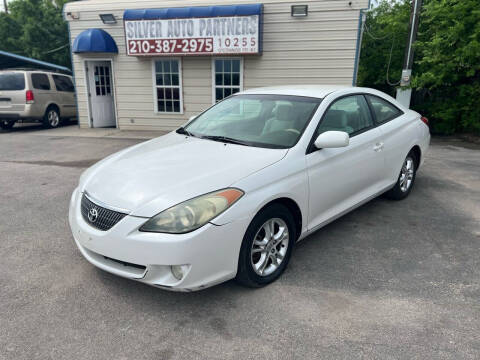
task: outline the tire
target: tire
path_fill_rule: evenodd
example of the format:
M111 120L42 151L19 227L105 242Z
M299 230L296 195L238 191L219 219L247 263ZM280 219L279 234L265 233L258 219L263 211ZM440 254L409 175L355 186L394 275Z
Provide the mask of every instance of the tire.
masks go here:
M413 152L410 152L405 159L402 165L399 176L396 183L392 189L385 193L386 197L393 200L401 200L406 198L410 193L414 185L415 180L416 176L416 171L418 167L418 160Z
M244 286L258 288L266 285L276 280L283 272L286 268L290 259L296 238L296 234L295 223L292 215L286 207L280 204L274 204L258 212L250 224L244 236L240 252L236 281ZM279 236L279 238L267 236L266 227L273 225L273 234Z
M46 128L55 128L59 126L60 124L60 116L58 108L54 106L50 106L46 111L43 120L43 126Z
M15 123L15 121L1 120L0 121L0 127L4 130L8 130L12 129Z

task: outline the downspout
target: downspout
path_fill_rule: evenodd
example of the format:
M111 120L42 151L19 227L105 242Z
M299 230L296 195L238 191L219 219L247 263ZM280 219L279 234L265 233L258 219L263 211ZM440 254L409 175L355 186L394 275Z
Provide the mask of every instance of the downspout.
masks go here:
M364 29L363 25L366 19L366 16L364 10L370 10L371 0L369 0L368 7L367 9L360 9L358 24L357 34L356 47L354 64L354 68L352 86L356 86L357 81L358 69L359 62L360 58L361 46L363 37L363 33Z
M65 7L68 3L65 3L62 9L62 15L63 19L67 22L68 34L70 53L71 66L73 83L75 88L75 102L76 106L77 122L77 127L80 128L80 121L79 112L78 99L76 83L76 79L74 65L72 48L71 45L72 45L71 38L70 24L65 15Z

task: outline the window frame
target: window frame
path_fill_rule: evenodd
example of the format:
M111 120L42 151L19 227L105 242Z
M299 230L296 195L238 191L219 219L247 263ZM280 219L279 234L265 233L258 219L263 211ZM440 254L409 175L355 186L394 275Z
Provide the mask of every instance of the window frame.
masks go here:
M37 72L33 72L31 73L30 74L30 79L32 83L32 87L34 90L49 91L53 90L49 75L45 73ZM35 87L34 81L33 76L34 78L34 75L46 76L49 87L50 88L46 89ZM55 88L56 90L56 85ZM53 78L52 79L53 81Z
M366 93L364 94L363 94L368 105L373 119L376 126L380 126L385 124L405 114L404 111L399 108L398 107L382 97L372 94ZM370 101L370 97L374 97L379 99L385 102L394 108L398 110L398 115L395 115L388 118L384 121L382 122L378 122L374 107L373 106Z
M183 97L183 76L182 71L183 63L181 57L156 57L151 59L152 75L152 80L154 104L154 113L161 115L184 115ZM178 67L179 83L178 87L179 91L180 111L176 112L158 111L158 104L157 89L158 87L165 88L177 88L176 85L165 86L165 85L160 86L156 84L156 61L164 61L167 60L174 60L178 61Z
M215 60L240 60L240 77L239 92L243 92L244 74L244 58L241 56L233 57L231 56L227 57L217 56L211 58L211 82L212 90L211 88L212 96L212 105L216 104L216 89L217 87L215 79L216 72L215 65ZM227 86L223 85L220 87L224 88L226 87L231 88L235 86ZM226 97L218 101L219 102L225 99Z

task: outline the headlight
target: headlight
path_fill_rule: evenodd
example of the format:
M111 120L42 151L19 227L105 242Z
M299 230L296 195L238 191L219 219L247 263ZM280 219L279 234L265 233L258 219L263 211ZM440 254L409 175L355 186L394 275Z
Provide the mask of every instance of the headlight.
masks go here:
M194 198L174 206L162 212L148 220L140 229L140 231L149 232L174 233L174 234L185 233L198 229L233 205L244 193L238 189L230 188L221 190Z

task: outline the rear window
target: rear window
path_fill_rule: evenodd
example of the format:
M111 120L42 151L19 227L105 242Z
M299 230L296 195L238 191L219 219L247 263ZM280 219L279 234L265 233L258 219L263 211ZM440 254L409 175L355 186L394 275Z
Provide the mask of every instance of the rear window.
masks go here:
M391 120L403 114L404 113L392 104L376 96L371 95L367 95L368 98L375 114L376 122L379 124L381 124Z
M75 92L74 91L74 86L70 78L66 76L56 75L52 75L57 91Z
M36 89L46 90L50 90L50 84L47 74L34 73L31 75L32 83L33 87Z
M24 90L25 88L25 78L23 73L0 73L0 90Z

